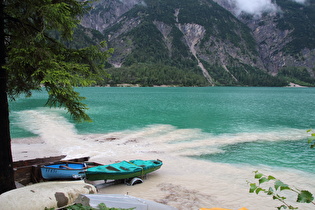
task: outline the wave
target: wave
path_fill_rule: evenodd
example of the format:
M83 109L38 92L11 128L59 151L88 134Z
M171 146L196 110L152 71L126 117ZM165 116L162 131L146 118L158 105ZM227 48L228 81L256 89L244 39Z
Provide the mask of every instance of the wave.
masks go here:
M74 124L68 121L63 115L65 112L65 110L61 109L40 108L36 110L26 110L13 113L16 122L15 125L23 129L36 135L43 141L47 144L54 147L64 147L71 146L74 142L78 143L79 138L80 138Z
M181 129L171 125L161 124L149 125L145 127L132 130L127 130L102 134L79 134L73 123L63 116L65 110L57 109L49 109L42 108L35 110L27 110L14 113L18 120L17 125L24 129L37 135L47 144L71 156L84 155L104 156L104 152L106 149L106 156L121 155L128 153L140 154L143 153L170 153L182 156L187 156L207 154L223 153L222 146L237 144L248 142L265 141L274 141L299 140L306 139L308 135L305 130L288 128L274 131L263 132L229 133L220 134L216 135L204 132L200 129Z
M129 130L105 134L91 135L88 137L95 140L99 139L115 139L116 144L126 144L129 142L137 142L137 150L140 151L140 147L144 152L148 148L154 148L154 151L159 152L170 152L185 156L220 153L224 152L221 147L240 143L262 141L290 141L306 139L308 135L304 129L282 129L281 131L244 133L231 133L216 135L204 132L199 129L180 129L171 125L151 125L137 130Z

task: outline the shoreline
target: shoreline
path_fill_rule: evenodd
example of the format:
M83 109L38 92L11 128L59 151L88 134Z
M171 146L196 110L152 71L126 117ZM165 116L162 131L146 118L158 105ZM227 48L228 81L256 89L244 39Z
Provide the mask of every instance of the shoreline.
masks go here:
M143 86L140 84L123 83L121 84L116 84L112 86L109 84L102 86L101 85L91 86L92 87L156 87L160 88L167 87L257 87L255 86L220 86L211 86L213 85L205 86L188 86L170 85L157 85L147 86ZM313 87L311 86L305 86L301 85L291 82L286 86L257 86L260 87L294 87L298 88L305 87Z
M138 184L133 186L129 186L122 184L113 185L103 188L98 189L98 194L127 194L132 196L141 198L172 206L180 210L185 210L216 207L234 209L245 207L251 210L269 210L279 206L278 202L272 200L272 198L248 193L249 188L248 181L253 181L253 175L252 171L257 170L257 167L242 165L236 165L217 163L201 160L197 160L175 154L166 150L168 152L158 152L147 147L147 152L126 152L123 146L127 146L127 151L135 145L137 145L136 151L142 146L140 139L133 141L118 138L114 140L106 136L97 135L89 144L93 144L90 148L86 148L88 153L94 144L115 150L121 150L120 154L112 155L107 148L106 153L99 155L93 152L89 154L91 161L107 164L117 161L135 159L161 159L164 165L158 170L149 174L142 184ZM59 155L65 155L63 152L47 144L39 137L30 138L14 139L12 142L12 153L15 161ZM296 172L289 170L275 170L272 168L262 167L261 172L267 174L271 174L282 178L285 183L292 183L297 186L314 191L315 187L312 181L314 177L308 177L309 174L301 172ZM302 205L302 210L312 209L307 205ZM94 139L104 139L97 141Z

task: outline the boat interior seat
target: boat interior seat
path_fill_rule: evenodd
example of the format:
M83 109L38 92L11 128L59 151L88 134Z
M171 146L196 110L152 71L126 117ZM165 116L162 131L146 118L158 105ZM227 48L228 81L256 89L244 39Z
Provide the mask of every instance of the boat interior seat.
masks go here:
M74 169L70 167L65 165L60 165L59 168L64 169Z

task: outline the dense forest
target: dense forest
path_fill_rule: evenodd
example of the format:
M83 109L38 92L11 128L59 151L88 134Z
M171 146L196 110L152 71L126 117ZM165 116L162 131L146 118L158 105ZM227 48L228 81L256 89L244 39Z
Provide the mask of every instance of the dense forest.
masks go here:
M98 85L107 85L116 86L123 83L131 84L135 85L137 84L143 86L159 86L163 85L174 86L208 86L207 80L198 72L189 71L185 71L177 68L168 66L161 64L154 64L141 63L137 64L132 64L131 66L118 68L110 68L106 70L110 74L110 78L106 78Z

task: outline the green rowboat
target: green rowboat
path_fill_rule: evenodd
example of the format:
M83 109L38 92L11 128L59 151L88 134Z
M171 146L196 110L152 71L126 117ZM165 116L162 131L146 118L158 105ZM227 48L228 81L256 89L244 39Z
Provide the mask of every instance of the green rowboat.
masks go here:
M85 171L86 179L91 181L100 180L116 180L127 179L137 177L141 177L158 169L163 165L162 161L158 160L131 160L129 161L120 161L122 162L107 165L103 165L90 168L89 168Z

